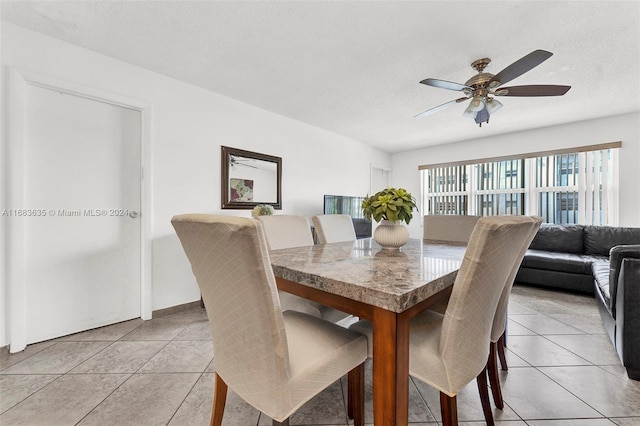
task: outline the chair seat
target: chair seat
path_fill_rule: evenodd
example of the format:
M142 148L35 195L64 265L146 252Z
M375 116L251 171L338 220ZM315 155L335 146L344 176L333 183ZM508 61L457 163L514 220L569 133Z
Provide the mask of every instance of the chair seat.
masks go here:
M344 312L297 296L283 291L278 291L282 310L287 312L288 310L302 312L333 323L340 321L350 316L350 314Z
M318 318L322 318L321 305L316 304L311 301L283 291L278 291L280 302L281 308L283 312L288 310L302 312L313 316Z
M337 323L351 316L351 315L342 311L322 305L320 310L321 314L321 318L325 320L333 323Z
M290 366L292 386L298 388L307 381L316 383L323 382L328 386L343 376L345 371L352 368L365 360L364 356L367 343L365 336L327 321L295 311L285 311L283 315L284 322L289 348Z
M417 378L450 396L455 396L463 385L457 378L459 372L465 369L465 364L461 364L456 369L446 368L445 359L440 352L440 339L448 337L442 335L442 328L445 315L428 310L420 314L411 321L410 368L410 375ZM489 347L486 345L481 348L477 348L477 356L487 358L489 353ZM470 371L469 375L477 375L476 371ZM479 355L484 351L485 355Z
M410 327L410 336L411 336L409 369L411 375L434 387L440 391L452 396L457 393L450 385L443 359L439 352L441 333L444 315L430 310L426 310L411 320ZM367 336L369 357L373 354L372 346L373 336L372 324L364 319L350 325L350 329ZM416 374L417 370L421 374Z
M277 421L285 419L320 392L344 376L347 372L366 360L366 337L316 317L295 311L286 311L282 313L287 342L289 359L289 377L283 377L277 387L270 386L272 391L268 394L261 392L259 383L255 383L257 392L253 395L245 391L242 398ZM260 359L260 353L255 355ZM265 369L271 368L268 364Z

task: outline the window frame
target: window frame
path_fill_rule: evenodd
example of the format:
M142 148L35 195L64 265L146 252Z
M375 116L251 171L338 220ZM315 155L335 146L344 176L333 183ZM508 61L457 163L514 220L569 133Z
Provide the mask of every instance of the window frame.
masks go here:
M621 141L584 147L531 153L518 156L502 157L420 166L421 176L421 199L422 211L426 214L458 214L487 215L488 210L492 214L517 214L540 215L553 223L599 224L616 226L618 222L618 160ZM433 200L441 197L458 197L465 205L434 212L432 208ZM513 178L514 160L520 165L518 185L513 185L513 180L503 187L501 182ZM557 207L542 212L544 204L542 198L546 193L555 198L549 205ZM441 182L448 181L444 191L437 191L436 186L430 186L430 179L438 178ZM520 209L506 208L514 203L513 194L520 194ZM451 185L451 181L465 181L465 186ZM568 205L572 205L572 209L559 210L557 206ZM504 202L496 203L496 196L505 196ZM493 206L486 210L482 204ZM459 174L450 174L457 168ZM451 176L460 176L460 179L451 179Z

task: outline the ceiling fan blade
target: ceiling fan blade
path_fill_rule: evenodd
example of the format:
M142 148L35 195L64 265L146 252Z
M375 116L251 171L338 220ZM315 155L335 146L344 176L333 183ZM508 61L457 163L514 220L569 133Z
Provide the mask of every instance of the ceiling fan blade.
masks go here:
M465 89L472 89L469 86L462 84L443 80L430 78L428 78L419 82L422 84L428 85L434 87L451 90L458 91L462 91Z
M464 97L462 98L456 99L437 106L429 109L415 116L414 117L414 118L419 119L436 112L446 108L451 105L455 103L458 103L463 101L469 99L468 97Z
M501 71L492 78L489 84L496 87L512 80L530 70L546 60L553 55L551 52L540 50L536 50L513 63ZM496 81L499 84L495 84Z
M258 167L243 163L232 163L232 166L239 166L251 168L257 169Z
M522 86L515 86L499 88L495 91L495 95L500 96L517 96L524 97L547 96L560 96L565 94L572 86L554 85L524 85Z

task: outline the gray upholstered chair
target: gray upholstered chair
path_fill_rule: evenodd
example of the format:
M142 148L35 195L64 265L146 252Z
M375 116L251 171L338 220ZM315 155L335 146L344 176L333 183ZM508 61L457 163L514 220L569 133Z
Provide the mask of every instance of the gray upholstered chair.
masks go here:
M462 243L467 243L469 239L474 227L480 216L464 215L425 215L423 219L423 238L429 240Z
M298 215L267 215L263 216L258 216L263 228L269 250L273 250L309 246L314 245L310 224L307 217ZM280 300L283 311L290 310L302 312L316 316L332 322L337 322L348 317L349 314L303 298L286 292L279 292Z
M346 374L363 374L363 363L367 356L366 337L329 322L303 313L292 311L282 312L261 223L254 219L223 216L188 214L173 217L172 223L187 255L205 302L214 344L215 389L211 425L221 425L228 387L248 403L273 419L274 424L288 424L288 419L299 407ZM363 404L359 403L355 423L363 426ZM354 389L357 400L362 401L362 389Z
M540 218L521 216L492 216L479 219L469 240L463 261L455 281L447 308L444 314L429 310L423 312L411 321L409 374L440 390L441 411L444 425L457 425L456 394L476 377L487 424L494 424L489 402L486 378L486 366L489 353L491 333L497 307L515 265L521 262L524 250L528 246L541 222ZM371 355L372 329L370 322L359 321L350 328L369 336L369 352Z
M329 214L327 215L317 215L312 217L312 219L318 239L319 244L325 244L337 242L354 241L356 240L356 234L351 216L344 214Z

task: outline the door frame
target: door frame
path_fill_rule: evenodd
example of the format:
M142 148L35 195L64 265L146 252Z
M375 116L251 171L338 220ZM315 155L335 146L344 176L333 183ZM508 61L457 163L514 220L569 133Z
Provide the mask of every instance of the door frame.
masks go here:
M6 205L11 208L37 208L24 205L25 162L24 164L26 87L33 86L47 89L117 106L139 111L141 119L141 165L140 188L141 194L140 217L141 222L140 291L141 299L140 314L142 319L152 319L152 295L151 228L152 208L151 199L152 187L151 178L151 132L152 106L145 102L93 88L83 86L28 71L12 68L8 72L9 81L8 126L6 149L6 164L5 175L7 184L5 188ZM24 226L22 221L7 217L5 230L6 242L5 248L6 286L8 294L8 302L6 318L8 322L10 353L20 352L27 346L26 319L27 310L25 269L26 265Z

